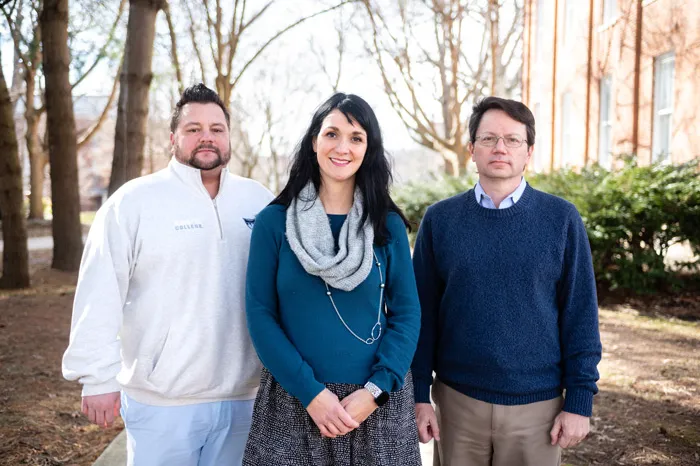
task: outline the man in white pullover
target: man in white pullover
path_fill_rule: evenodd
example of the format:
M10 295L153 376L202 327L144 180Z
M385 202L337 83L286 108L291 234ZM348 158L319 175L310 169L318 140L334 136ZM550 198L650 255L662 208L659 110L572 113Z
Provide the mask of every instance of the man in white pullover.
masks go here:
M239 465L250 426L253 402L259 381L260 364L247 332L244 304L245 277L251 229L256 215L272 199L272 194L257 182L230 174L226 167L230 157L230 118L225 106L215 92L200 84L186 89L176 107L171 122L171 161L165 170L125 183L98 211L85 246L75 295L70 342L63 359L63 377L82 383L82 410L92 422L108 427L120 412L126 426L129 466L179 465Z

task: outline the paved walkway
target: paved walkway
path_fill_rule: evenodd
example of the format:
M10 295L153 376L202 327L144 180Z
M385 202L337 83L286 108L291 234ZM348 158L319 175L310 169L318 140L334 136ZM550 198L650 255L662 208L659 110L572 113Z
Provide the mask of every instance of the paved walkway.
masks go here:
M36 237L28 238L28 251L47 250L53 248L53 238L50 236L45 236L43 237ZM4 244L0 238L0 254L3 250ZM85 243L87 236L85 233L83 236L83 243Z
M36 237L28 239L28 249L31 251L35 250L39 250L52 249L53 247L53 239L50 235L45 237ZM3 249L3 242L4 241L0 240L0 253Z
M126 463L126 436L123 430L106 449L93 465L94 466L124 466ZM422 462L424 466L432 466L433 446L432 442L425 445L421 444L421 450Z
M104 451L93 465L94 466L126 466L126 438L125 431L122 431Z

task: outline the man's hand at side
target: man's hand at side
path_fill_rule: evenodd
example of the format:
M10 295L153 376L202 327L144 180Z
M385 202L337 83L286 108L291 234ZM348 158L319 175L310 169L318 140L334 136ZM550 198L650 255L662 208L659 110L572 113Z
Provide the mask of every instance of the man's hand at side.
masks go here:
M552 446L558 444L562 448L567 448L575 446L583 440L589 432L590 428L590 421L588 417L583 416L576 414L563 411L554 419L554 425L550 432Z
M103 394L83 397L81 409L90 421L102 427L111 427L115 419L119 416L120 404L120 392L114 392Z
M430 403L416 403L416 420L418 429L419 439L421 443L427 443L433 438L438 442L440 439L439 428L435 411L433 407Z

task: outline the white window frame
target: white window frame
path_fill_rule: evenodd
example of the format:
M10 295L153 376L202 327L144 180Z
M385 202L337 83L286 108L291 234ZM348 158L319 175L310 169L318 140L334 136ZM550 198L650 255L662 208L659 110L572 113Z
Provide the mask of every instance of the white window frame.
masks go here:
M654 61L654 100L653 107L654 117L652 141L652 162L658 162L670 161L671 155L673 120L675 67L675 53L671 51L656 57ZM667 121L667 126L662 124L663 120ZM663 130L667 133L664 135L660 134ZM670 64L670 69L663 66ZM663 146L664 139L667 145ZM666 101L662 101L665 96Z
M574 134L572 120L573 122L573 96L571 91L566 91L561 96L561 116L562 114L560 132L560 158L562 167L567 167L571 166L571 157L573 149L572 138Z
M541 142L542 138L540 132L537 132L535 137L533 154L534 162L533 164L535 172L540 172L542 169L542 146ZM537 125L540 119L541 113L541 104L542 103L538 102L534 104L533 112L536 125Z
M612 130L613 108L613 96L612 75L605 75L600 82L600 97L599 120L598 164L605 168L609 169L610 167L612 148Z
M544 18L545 6L546 0L537 0L536 5L537 10L536 13L536 34L535 59L536 63L542 63L544 54L545 29L544 24L545 19Z

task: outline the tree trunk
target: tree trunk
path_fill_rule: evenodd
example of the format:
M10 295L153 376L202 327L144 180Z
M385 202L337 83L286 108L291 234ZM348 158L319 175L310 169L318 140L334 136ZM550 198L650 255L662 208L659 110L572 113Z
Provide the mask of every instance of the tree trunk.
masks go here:
M30 166L30 184L29 207L29 219L44 219L44 204L43 199L45 175L45 167L47 162L39 136L39 116L33 107L29 106L25 110L26 130L26 145Z
M125 182L141 175L143 167L147 122L149 107L149 90L152 77L152 62L156 17L158 12L163 6L163 0L130 0L124 63L120 85L119 105L115 135L115 145L109 191L110 195Z
M271 150L272 164L272 171L273 169L272 178L272 191L276 196L280 191L280 185L281 185L279 169L279 156L277 150L273 149Z
M456 168L453 160L451 160L448 158L443 158L443 170L446 175L451 176L458 176L458 173L456 173Z
M46 159L39 136L39 125L40 115L34 107L34 99L36 79L36 67L25 67L26 103L25 110L26 132L25 137L28 156L30 164L30 184L29 207L29 219L44 219L44 205L43 201Z
M0 212L2 212L3 256L3 270L0 279L0 288L25 288L30 286L28 267L27 231L23 210L22 174L19 161L18 148L12 109L13 107L1 65L0 68Z
M490 33L491 62L491 83L490 88L492 96L504 97L500 94L498 87L500 57L499 48L499 9L498 0L489 0L488 11L488 17Z
M38 120L37 116L27 117L26 145L30 163L30 184L29 207L29 219L44 219L44 207L43 196L45 176L46 158L42 148L38 133Z
M456 154L457 158L457 163L459 172L459 176L463 176L467 174L467 167L470 160L471 156L465 146L459 145L461 146L459 150Z
M52 267L60 270L71 271L78 271L82 250L82 238L79 214L80 206L78 176L76 131L69 74L70 56L68 45L68 24L69 4L68 0L44 0L44 6L40 16L40 20L43 50L43 67L45 78L45 87L50 167L51 165L51 186L53 218L52 226L54 245Z
M10 91L10 97L12 101L13 116L15 113L18 100L21 93L22 81L22 71L23 69L21 56L15 46L13 57L13 70ZM23 11L23 0L19 0L16 6L17 15L15 21L15 26L12 30L13 41L16 45L20 40L20 31L22 31L22 25L24 18Z
M127 91L125 63L126 63L126 51L123 60L120 82L120 88L117 109L117 118L115 128L114 150L113 155L110 179L108 190L108 195L112 195L118 188L126 182L126 111L126 97Z

